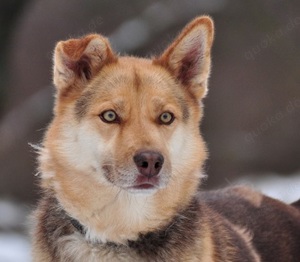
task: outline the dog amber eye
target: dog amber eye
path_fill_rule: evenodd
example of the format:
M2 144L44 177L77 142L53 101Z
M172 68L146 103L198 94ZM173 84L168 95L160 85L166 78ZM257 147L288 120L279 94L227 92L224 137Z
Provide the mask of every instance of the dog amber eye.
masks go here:
M165 112L161 114L159 118L159 122L160 124L169 125L174 121L174 115L172 113L168 112Z
M110 123L117 123L119 122L119 118L117 114L112 110L106 110L108 111L104 111L100 116L100 117L103 122Z

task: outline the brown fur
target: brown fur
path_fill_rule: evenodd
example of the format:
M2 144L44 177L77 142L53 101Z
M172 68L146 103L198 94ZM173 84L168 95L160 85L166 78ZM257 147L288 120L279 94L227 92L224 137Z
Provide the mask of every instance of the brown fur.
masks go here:
M287 205L281 202L262 195L246 187L235 187L218 191L204 192L199 194L199 201L208 205L231 222L238 226L246 229L253 236L251 241L260 255L262 261L299 261L300 255L299 242L300 244L300 213L295 207Z
M206 94L210 68L210 54L213 38L213 21L205 16L193 20L162 55L152 60L133 57L119 57L113 52L107 39L99 35L90 35L83 38L59 42L56 47L54 58L54 82L57 88L54 118L47 131L39 157L41 178L42 198L34 215L36 223L33 235L33 261L259 261L262 250L253 245L256 235L246 223L238 223L215 208L206 198L198 197L197 192L202 177L201 168L206 158L206 147L198 129L202 114L202 99ZM164 160L158 175L147 180L151 185L151 190L137 189L142 176L133 157L143 151L158 153ZM229 192L236 201L246 201L256 208L260 208L264 198L242 187ZM117 119L110 123L103 119L103 114L109 110L115 112ZM164 112L173 115L175 120L165 125L160 118ZM232 215L238 213L237 209L232 211ZM293 226L298 227L296 219ZM290 237L291 242L297 238ZM291 217L296 215L291 211Z

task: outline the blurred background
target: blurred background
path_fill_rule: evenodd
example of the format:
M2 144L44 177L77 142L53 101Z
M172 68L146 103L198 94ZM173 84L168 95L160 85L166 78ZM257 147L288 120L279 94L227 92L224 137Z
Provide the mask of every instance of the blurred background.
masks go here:
M52 72L52 51L57 41L80 36L90 32L99 32L109 37L114 49L123 54L149 56L160 53L186 23L196 16L203 14L209 14L215 19L216 37L213 49L213 67L208 96L205 100L205 116L201 128L209 149L210 157L205 167L208 178L203 185L203 189L214 188L241 183L254 187L274 197L290 202L300 197L300 2L296 0L184 0L122 0L83 1L77 0L35 0L1 0L0 5L0 203L0 261L29 261L29 243L27 237L27 215L34 206L38 197L35 154L28 144L41 142L45 129L51 119L54 90L51 82Z

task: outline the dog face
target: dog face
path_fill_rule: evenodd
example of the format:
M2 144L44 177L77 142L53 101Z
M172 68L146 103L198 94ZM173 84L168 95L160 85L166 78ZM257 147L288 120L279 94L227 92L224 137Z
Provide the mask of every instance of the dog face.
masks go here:
M75 105L75 113L77 110L77 117L82 125L86 125L86 132L95 134L96 142L92 140L94 155L89 155L88 159L94 159L94 169L97 175L103 176L108 181L116 186L133 193L151 193L158 189L166 187L171 176L173 167L176 168L176 162L172 165L172 158L176 160L176 153L174 139L177 129L183 129L180 124L189 112L185 102L185 95L171 78L146 60L127 58L121 58L117 63L106 68L96 77L79 101Z
M120 58L118 62L103 69L85 89L78 99L71 102L67 109L63 110L61 123L63 123L60 135L64 140L59 142L59 159L84 173L89 172L99 178L100 183L104 180L116 186L134 193L151 193L158 189L166 187L173 174L184 174L190 167L194 167L195 155L199 163L198 157L201 156L198 126L200 116L199 103L190 96L166 71L146 60L131 58Z
M95 197L101 190L108 199L111 193L132 196L146 195L153 206L160 206L163 198L169 209L188 199L195 191L198 186L201 167L206 157L205 146L199 133L199 122L202 115L201 100L206 93L210 64L210 50L213 38L213 22L207 17L201 17L191 22L161 56L152 60L130 57L119 57L114 54L107 39L99 35L90 35L80 39L73 39L58 43L55 50L54 63L54 80L57 90L53 121L48 130L44 144L44 153L41 157L41 167L45 183L54 188L63 203L66 199L87 206L88 200L95 203Z

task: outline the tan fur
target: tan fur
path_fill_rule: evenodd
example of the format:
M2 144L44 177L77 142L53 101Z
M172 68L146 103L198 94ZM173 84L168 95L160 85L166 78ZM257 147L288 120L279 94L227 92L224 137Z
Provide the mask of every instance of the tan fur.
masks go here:
M207 84L208 76L210 72L211 56L210 50L213 42L214 36L214 26L212 20L206 16L202 16L202 17L193 21L187 26L185 28L180 35L167 49L159 59L155 60L155 63L161 64L171 70L173 74L178 75L178 65L183 58L186 54L187 50L191 48L191 46L195 45L198 49L203 49L203 57L197 61L198 72L189 82L190 85L201 85L202 88L195 88L193 91L199 99L204 97L207 92ZM201 34L195 33L201 28Z
M250 203L254 206L256 207L260 207L261 204L263 199L263 195L259 193L248 187L244 186L240 186L233 188L232 193L236 194L239 198L247 200Z
M197 149L192 143L190 145L189 155L197 155L196 159L190 158L190 172L185 165L181 167L185 169L184 174L189 180L178 174L183 173L180 167L176 168L173 178L170 182L169 188L160 190L153 198L142 201L141 205L148 205L148 211L141 215L148 220L135 217L136 212L124 212L129 214L128 221L129 227L125 226L123 212L131 209L129 204L124 203L124 199L136 206L132 207L140 212L145 208L137 207L139 197L132 196L124 191L120 194L118 188L114 188L103 181L103 185L97 185L97 178L92 177L88 180L80 174L76 175L77 171L70 166L63 167L68 161L65 157L67 148L62 150L60 142L54 144L52 139L47 139L45 145L52 151L52 160L56 175L53 183L59 199L70 213L74 214L81 221L91 225L94 230L101 232L113 225L110 240L122 242L122 236L135 238L138 232L150 230L157 227L175 213L178 205L185 205L198 185L200 163L205 159L205 152L203 143L198 135L198 129L194 128L194 135L197 140ZM130 114L131 123L120 127L123 136L116 136L118 131L116 127L103 124L98 119L98 114L106 108L113 107L114 99L124 92L130 91L111 87L109 94L105 94L106 83L105 76L114 74L123 79L123 85L133 86L134 81L130 75L130 70L137 70L142 67L149 74L160 77L153 80L146 74L143 84L149 93L145 96L145 91L140 93L146 97L155 97L171 107L172 111L177 110L178 105L172 105L173 101L169 101L168 94L170 87L162 82L162 78L167 78L167 74L160 68L153 68L148 61L131 58L120 58L118 64L114 64L104 69L93 83L99 88L99 95L95 94L94 99L98 103L91 107L91 114L96 116L95 126L87 126L87 131L92 136L94 131L89 131L97 128L97 132L101 132L100 138L107 141L116 135L115 145L118 149L118 153L111 152L114 156L117 165L130 162L134 152L141 148L151 147L166 154L170 151L168 144L162 144L161 141L169 141L175 129L162 128L149 134L148 130L153 129L151 119L147 124L146 120L140 123L140 119L146 119L146 114L156 111L151 105L142 112L140 110L142 97L132 94L130 101L124 101L124 103L133 105ZM65 115L60 114L54 121L48 132L48 138L56 137L61 130L56 129L63 122L76 122L76 119L70 118L66 111ZM183 126L176 130L181 136L186 132ZM93 174L93 167L80 171ZM94 203L94 199L103 199L100 207L98 202ZM78 203L77 210L73 210L73 203ZM166 174L171 171L166 163ZM115 201L105 209L101 208L106 206L113 201ZM136 225L136 230L132 230L132 224ZM103 91L100 84L97 79L103 83ZM196 107L194 114L199 117ZM160 83L161 91L156 87ZM46 174L52 171L43 170ZM108 102L102 104L102 99ZM177 114L181 118L179 110ZM111 223L112 218L116 219ZM85 188L89 188L88 193ZM184 99L189 100L188 96Z
M39 155L39 166L43 196L35 213L36 224L34 228L33 253L34 261L241 261L245 258L249 261L261 261L249 235L203 202L198 202L197 194L202 176L202 167L207 155L205 144L199 132L199 126L202 116L202 99L207 92L207 86L210 70L210 52L214 35L213 21L204 15L192 21L162 55L152 60L133 57L120 57L113 52L107 39L100 35L89 35L80 39L75 39L59 42L55 48L53 80L57 90L54 111L54 118L47 131ZM134 157L141 152L153 152L162 158L161 166L153 181L152 189L140 189L138 182L143 175ZM263 197L245 188L237 188L230 193L237 199L245 199L256 207L260 206ZM112 123L103 118L103 113L111 110L117 116ZM162 122L161 117L165 112L174 116L168 124Z
M261 261L261 260L257 252L254 248L252 244L253 236L253 234L246 228L242 228L236 225L232 225L232 226L236 231L243 239L245 243L246 243L249 250L251 250L252 253L255 258L255 261Z

